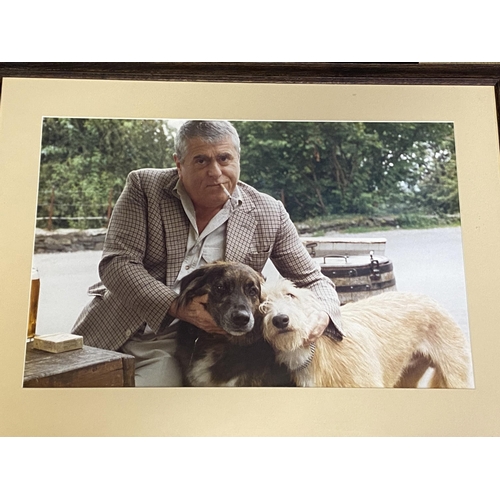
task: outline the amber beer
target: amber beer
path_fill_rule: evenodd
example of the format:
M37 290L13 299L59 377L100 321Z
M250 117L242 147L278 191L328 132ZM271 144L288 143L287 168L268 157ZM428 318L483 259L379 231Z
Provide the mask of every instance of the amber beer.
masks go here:
M40 281L37 269L32 269L31 278L30 306L29 311L29 319L27 336L28 340L32 340L35 336L36 332L36 325L38 305L39 299Z

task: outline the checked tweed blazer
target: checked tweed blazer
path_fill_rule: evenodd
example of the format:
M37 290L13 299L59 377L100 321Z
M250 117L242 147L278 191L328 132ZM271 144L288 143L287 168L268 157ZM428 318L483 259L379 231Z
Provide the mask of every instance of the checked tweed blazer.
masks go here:
M177 294L170 288L177 278L186 250L189 228L189 222L179 199L172 193L179 178L175 169L143 169L132 171L113 211L99 267L100 282L88 289L93 298L79 316L71 333L83 336L86 345L117 351L136 331L141 331L147 323L155 331L160 332L174 319L166 314ZM298 287L310 287L324 303L332 322L326 331L341 340L341 331L339 301L333 282L322 274L300 241L296 230L281 202L256 190L243 182L238 182L243 204L233 212L228 221L225 260L242 262L261 272L269 257L281 275L293 281Z

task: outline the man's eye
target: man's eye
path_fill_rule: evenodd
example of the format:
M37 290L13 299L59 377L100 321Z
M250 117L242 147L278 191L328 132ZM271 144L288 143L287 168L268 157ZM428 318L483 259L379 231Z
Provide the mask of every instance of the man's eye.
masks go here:
M224 164L229 162L231 158L229 155L222 155L220 156L219 157L219 163Z

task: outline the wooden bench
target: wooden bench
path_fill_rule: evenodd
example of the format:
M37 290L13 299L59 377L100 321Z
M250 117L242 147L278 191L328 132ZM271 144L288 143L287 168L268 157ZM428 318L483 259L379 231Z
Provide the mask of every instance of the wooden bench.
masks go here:
M83 348L56 354L34 349L28 342L26 353L26 358L23 387L41 387L45 388L54 387L131 387L135 386L134 378L135 358L132 356L87 346L83 346Z

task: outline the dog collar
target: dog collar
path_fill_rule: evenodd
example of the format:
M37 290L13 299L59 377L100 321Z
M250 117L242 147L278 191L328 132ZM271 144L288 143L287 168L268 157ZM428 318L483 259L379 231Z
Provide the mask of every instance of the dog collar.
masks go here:
M315 343L311 343L309 346L310 352L310 354L308 358L302 365L298 367L295 371L300 371L308 367L311 363L314 356L315 350L316 348Z

